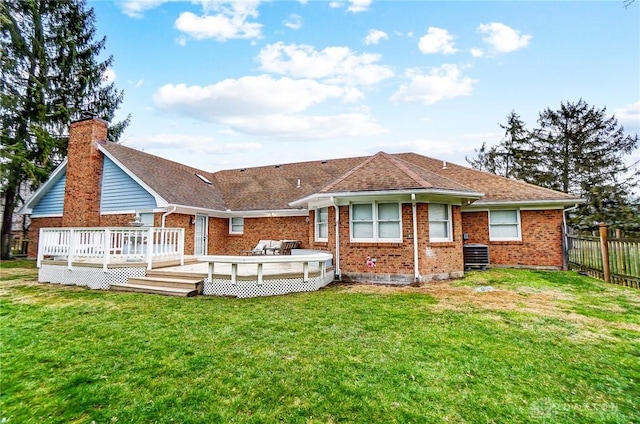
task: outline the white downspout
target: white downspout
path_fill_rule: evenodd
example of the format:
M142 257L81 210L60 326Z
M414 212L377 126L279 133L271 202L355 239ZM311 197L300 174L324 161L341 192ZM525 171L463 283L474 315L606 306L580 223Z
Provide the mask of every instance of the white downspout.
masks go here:
M577 209L579 205L577 204L569 208L563 210L563 242L564 240L563 247L563 270L568 270L568 263L567 259L568 251L568 241L567 230L566 213Z
M336 279L340 279L341 275L340 264L340 242L339 229L340 231L339 224L340 220L339 219L339 207L336 201L332 195L331 200L333 204L335 211L335 234L336 234L335 238L336 242L335 249L335 268L334 273Z
M165 220L167 216L175 212L177 208L177 206L173 206L172 210L169 211L162 215L161 226L163 228L165 228Z
M420 282L421 278L419 271L418 242L417 217L417 211L416 198L415 193L411 193L412 209L413 233L413 239L414 261L414 280L416 283Z

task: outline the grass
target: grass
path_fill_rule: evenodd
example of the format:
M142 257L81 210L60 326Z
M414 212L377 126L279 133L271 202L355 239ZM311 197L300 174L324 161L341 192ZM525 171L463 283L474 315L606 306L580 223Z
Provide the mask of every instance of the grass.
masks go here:
M35 269L1 264L0 302L1 371L0 422L14 423L271 423L408 422L503 423L640 423L640 293L572 273L513 270L496 270L469 273L465 279L409 289L356 285L333 286L318 292L245 300L209 297L181 298L116 293L35 283ZM493 291L477 291L490 285Z

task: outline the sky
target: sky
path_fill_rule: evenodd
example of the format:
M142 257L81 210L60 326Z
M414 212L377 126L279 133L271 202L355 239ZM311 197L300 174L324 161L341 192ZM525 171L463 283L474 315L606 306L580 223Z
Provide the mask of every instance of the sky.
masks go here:
M500 128L511 111L517 112L530 130L536 127L539 113L548 108L556 111L562 102L582 100L615 116L629 134L640 133L640 5L638 1L625 8L622 1L507 2L461 1L245 1L89 0L87 4L95 10L97 35L108 39L103 53L114 57L113 66L104 77L125 92L116 121L131 113L131 123L121 139L121 144L208 171L367 155L382 151L389 153L412 152L463 165L484 142L491 146L501 141L505 132ZM636 150L628 162L640 161L640 151Z

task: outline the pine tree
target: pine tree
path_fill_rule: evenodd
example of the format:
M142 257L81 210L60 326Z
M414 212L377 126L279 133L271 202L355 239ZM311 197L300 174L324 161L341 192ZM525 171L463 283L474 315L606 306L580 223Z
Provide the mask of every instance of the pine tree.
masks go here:
M563 102L557 111L548 108L539 114L538 127L527 133L515 111L509 115L507 125L501 127L506 130L506 137L497 145L487 150L484 144L478 152L478 157L467 161L475 168L488 170L497 174L517 178L544 187L561 191L585 198L586 202L573 214L572 223L583 228L593 228L601 221L607 222L611 227L632 230L640 227L640 219L636 213L638 209L631 197L638 184L639 171L625 164L625 159L638 147L638 135L626 135L623 127L614 116L607 116L606 108L598 109L589 105L582 99L575 103Z
M479 149L474 149L477 155L476 158L465 158L472 167L506 177L528 180L526 165L533 160L532 155L530 155L529 136L526 125L514 110L507 117L507 121L506 125L498 124L505 132L504 138L496 145L489 147L484 142Z
M92 9L87 9L84 0L15 0L8 2L0 2L0 58L2 69L0 80L0 137L1 189L5 207L2 222L1 258L10 258L10 241L13 212L20 199L18 188L25 180L35 190L66 155L68 125L86 112L110 122L123 99L123 93L104 81L105 72L113 63L112 56L101 62L98 57L105 47L105 38L96 41L95 17ZM116 141L129 122L129 118L110 127L109 139Z

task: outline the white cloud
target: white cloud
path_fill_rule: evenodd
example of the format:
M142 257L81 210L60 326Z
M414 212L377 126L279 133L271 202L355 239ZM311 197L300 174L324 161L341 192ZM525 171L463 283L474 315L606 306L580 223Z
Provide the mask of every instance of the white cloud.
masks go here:
M157 107L162 110L195 119L226 125L235 132L268 137L291 137L307 139L372 135L381 133L385 130L366 113L350 113L322 116L302 115L308 108L330 100L348 101L354 98L359 98L359 91L346 87L324 84L308 79L295 80L288 78L275 79L269 76L264 75L256 77L250 76L226 80L208 86L188 86L184 84L173 85L169 84L162 87L155 93L154 100Z
M381 55L377 54L364 53L359 55L347 47L328 47L320 51L315 50L313 46L292 44L288 45L279 42L275 44L268 45L261 50L258 56L261 69L269 72L301 78L325 79L333 83L345 83L359 85L372 85L393 76L393 72L389 67L375 64L381 59Z
M291 29L292 29L296 30L301 28L302 26L302 18L300 15L296 14L291 14L288 18L284 23L285 26Z
M458 50L454 47L453 36L449 34L447 30L445 29L434 27L429 27L426 35L421 37L418 45L421 52L427 54L436 54L434 53L451 54L456 53Z
M130 17L137 18L141 18L145 11L155 8L172 0L127 0L123 1L117 2L121 9L124 14Z
M372 0L349 0L350 5L348 6L348 10L351 12L355 13L362 12L368 10L368 9L372 2Z
M353 94L343 88L333 85L324 84L308 79L295 80L288 78L274 79L270 76L263 75L259 76L248 76L237 79L228 79L209 86L188 86L184 84L173 85L169 84L163 86L155 93L154 102L161 109L193 117L207 121L215 121L224 116L245 116L275 114L288 114L302 112L313 105L321 103L329 99L339 99Z
M149 150L157 150L178 149L183 152L185 151L200 154L232 154L241 151L247 152L261 149L262 145L256 142L217 143L214 138L209 136L170 133L160 133L139 137L133 137L127 140L126 145L136 149Z
M142 86L144 83L145 82L144 79L140 79L134 84L134 88L138 88Z
M420 69L414 68L407 70L406 76L410 81L406 84L402 84L396 93L391 96L391 101L396 102L421 102L427 105L433 104L442 100L463 96L467 96L472 93L473 85L479 81L468 77L463 77L460 70L457 65L451 64L445 64L439 67L433 68L425 75Z
M483 57L485 53L484 52L482 49L476 48L471 48L469 51L472 56L472 57L476 58Z
M370 29L364 41L365 45L376 45L383 39L387 39L389 38L387 33L383 31L375 29Z
M336 1L332 1L329 3L329 7L332 8L339 8L343 6L342 2Z
M614 109L612 114L617 118L618 122L624 126L626 134L632 133L636 133L640 131L640 101L633 103Z
M116 72L111 68L107 68L103 74L101 79L103 84L107 85L115 81L116 77L117 77Z
M383 133L385 129L372 119L371 115L356 113L347 113L342 114L323 116L293 115L277 115L230 117L223 121L233 129L239 132L258 136L284 138L307 139L318 139L371 136Z
M503 23L492 23L479 25L477 32L487 35L483 39L483 41L491 46L494 53L508 53L518 50L527 46L532 37L531 35L521 35L520 32L504 24Z
M175 22L175 27L179 30L187 34L196 39L207 39L212 38L221 41L225 41L229 39L250 39L261 38L261 34L262 24L255 22L250 22L249 19L258 17L258 1L239 1L235 2L205 2L203 5L205 12L203 16L198 16L190 12L182 12ZM213 14L209 14L210 11L216 12Z

